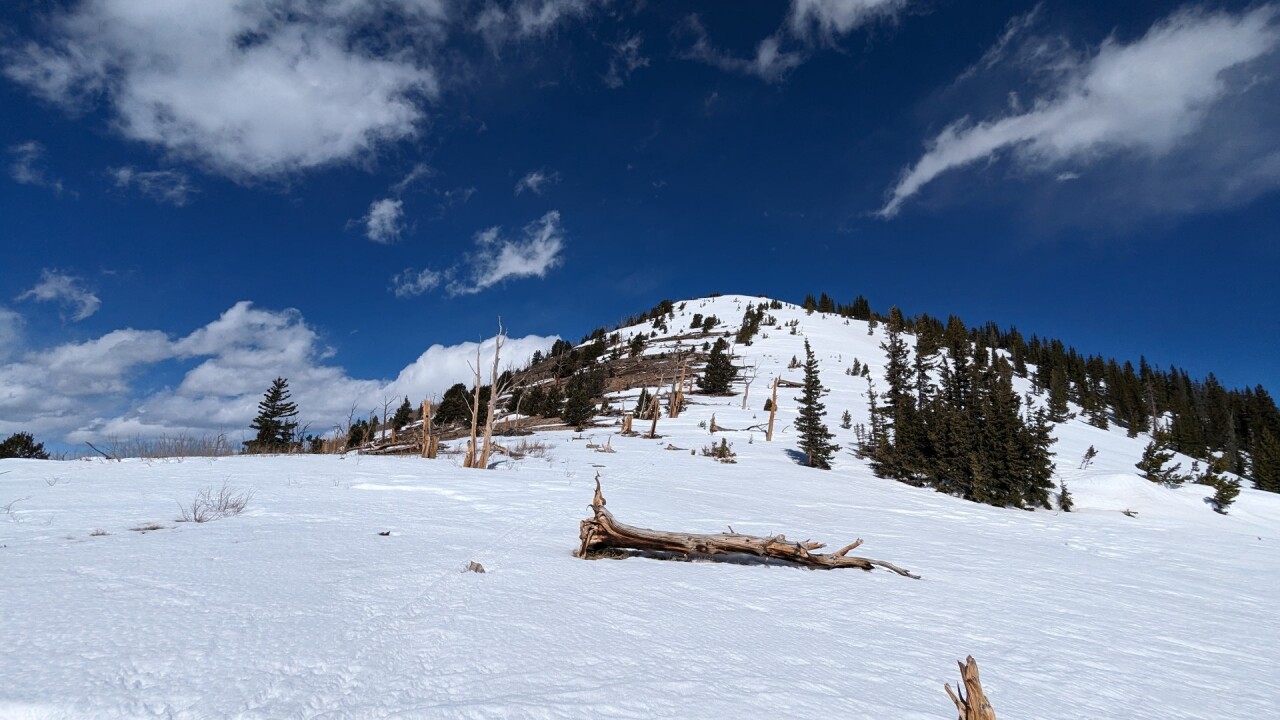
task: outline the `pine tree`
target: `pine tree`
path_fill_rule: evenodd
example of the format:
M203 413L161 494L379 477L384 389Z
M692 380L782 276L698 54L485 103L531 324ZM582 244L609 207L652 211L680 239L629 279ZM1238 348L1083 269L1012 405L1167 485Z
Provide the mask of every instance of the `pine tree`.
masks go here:
M821 401L823 390L820 381L817 361L806 338L804 346L806 354L804 386L799 402L800 410L795 425L800 437L800 448L806 457L808 466L830 470L832 457L839 448L830 442L833 437L822 418L826 415L825 406Z
M260 411L249 427L258 433L253 440L245 442L246 451L251 453L274 452L283 452L295 448L298 410L296 404L291 402L287 378L277 377L258 405Z
M1060 491L1058 497L1058 501L1059 509L1064 512L1071 512L1074 505L1074 501L1067 488L1067 487L1064 481L1060 486Z
M397 431L401 429L414 419L414 411L407 396L399 407L393 416L391 424Z
M1068 388L1065 374L1059 368L1053 368L1050 374L1048 407L1050 420L1055 423L1062 423L1070 419L1068 404Z
M700 391L705 394L724 394L730 392L730 388L736 372L731 359L727 353L728 345L724 338L719 338L713 346L702 376L696 381Z
M1240 492L1240 482L1233 478L1229 478L1224 475L1228 462L1225 457L1220 459L1211 459L1205 472L1199 479L1199 483L1215 488L1215 493L1212 499L1215 511L1221 514L1227 514L1227 509L1235 500Z
M572 425L580 429L594 417L596 408L586 383L577 381L570 386L567 400L561 414L561 419L567 424Z
M841 416L841 424L840 426L844 429L850 429L852 426L852 420L850 412L846 409Z
M0 459L7 458L40 459L49 459L49 455L45 450L43 444L35 442L33 435L25 432L19 432L12 435L0 443Z
M1280 493L1280 438L1267 430L1263 430L1253 444L1252 461L1252 477L1256 487L1261 490Z
M1142 471L1143 477L1153 482L1173 486L1180 484L1182 479L1176 473L1181 467L1180 462L1165 470L1164 466L1173 459L1174 454L1172 450L1168 449L1167 442L1162 433L1157 433L1157 437L1145 447L1141 458L1135 467Z

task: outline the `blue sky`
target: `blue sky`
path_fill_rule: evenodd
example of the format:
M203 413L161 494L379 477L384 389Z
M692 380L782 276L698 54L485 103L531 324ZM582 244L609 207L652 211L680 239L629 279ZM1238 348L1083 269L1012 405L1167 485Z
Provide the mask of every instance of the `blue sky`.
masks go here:
M513 356L643 310L662 299L740 292L795 300L823 290L846 302L861 292L877 307L999 323L1062 339L1079 350L1215 373L1226 385L1280 387L1276 231L1280 219L1280 4L1262 3L868 0L693 4L596 1L280 0L246 3L18 0L0 8L0 141L6 173L0 181L0 434L26 428L56 443L165 432L241 431L272 377L286 375L312 427L321 429L393 396L434 394L462 376L475 345L505 319Z

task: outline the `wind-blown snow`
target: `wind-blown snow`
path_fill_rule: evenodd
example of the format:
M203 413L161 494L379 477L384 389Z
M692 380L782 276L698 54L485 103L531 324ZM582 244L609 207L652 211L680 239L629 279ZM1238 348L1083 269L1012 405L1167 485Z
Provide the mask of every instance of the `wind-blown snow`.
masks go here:
M772 314L799 321L823 364L830 424L844 447L830 473L801 467L786 453L796 445L790 429L765 444L762 432L726 431L739 457L729 466L689 452L713 442L700 420L740 429L761 422L769 377L801 351L802 336L770 328L741 354L761 367L746 411L739 398L700 397L680 419L659 421L660 440L616 436L616 427L537 436L549 446L546 458L503 459L489 472L462 469L453 459L311 456L107 462L0 461L0 526L0 619L0 718L207 717L945 718L955 714L941 686L958 678L955 661L971 653L980 661L985 688L1001 718L1269 718L1280 701L1280 621L1274 607L1280 580L1280 496L1245 488L1227 517L1212 512L1203 485L1167 489L1142 480L1133 468L1145 441L1073 421L1057 429L1060 474L1075 496L1078 513L996 509L875 477L848 450L852 434L837 427L842 409L865 421L865 380L842 373L856 355L877 373L883 358L862 323L787 308ZM597 471L616 518L639 526L707 532L785 533L841 545L862 536L860 552L921 573L919 582L886 572L572 558ZM179 504L223 482L255 493L245 514L199 525L174 522ZM714 313L735 330L747 298L691 301L670 327L682 331L693 312ZM794 419L793 389L780 391L779 427ZM1075 469L1089 444L1100 452L1090 469ZM612 455L586 448L611 436ZM484 575L462 572L472 559L486 566ZM132 531L154 521L163 530Z

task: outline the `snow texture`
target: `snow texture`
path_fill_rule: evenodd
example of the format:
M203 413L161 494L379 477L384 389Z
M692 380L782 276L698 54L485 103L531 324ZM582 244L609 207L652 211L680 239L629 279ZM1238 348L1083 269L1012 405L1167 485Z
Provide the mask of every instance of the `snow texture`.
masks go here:
M993 508L875 477L850 451L852 433L837 426L843 409L866 422L865 380L843 373L856 357L881 372L880 331L868 337L865 324L788 307L770 312L780 321L800 320L800 335L769 326L737 359L761 367L745 411L739 397L695 397L683 417L659 422L660 440L618 436L614 426L536 436L550 447L544 458L500 459L490 472L462 469L455 458L300 456L170 460L0 461L0 562L5 582L0 595L0 718L830 718L947 718L955 715L941 685L958 679L955 661L972 653L1000 718L1260 718L1274 716L1280 697L1280 622L1274 608L1280 581L1280 496L1245 488L1227 517L1212 511L1204 485L1168 489L1141 479L1133 467L1147 439L1071 421L1056 428L1059 474L1076 498L1076 513ZM660 529L785 534L842 545L862 536L864 553L920 573L918 582L889 573L629 559L585 561L572 556L598 471L612 511L621 522ZM843 445L832 472L803 468L792 458L796 390L780 390L779 434L771 444L757 431L733 430L711 437L700 421L741 429L768 419L761 409L773 374L799 380L800 371L784 369L807 335L822 363L829 423ZM177 523L178 505L222 484L255 492L244 514L203 524ZM669 324L681 333L694 312L718 315L734 331L750 297L690 301ZM722 436L733 443L736 465L690 453ZM1093 466L1075 469L1090 444L1099 451ZM611 435L612 455L586 447ZM463 572L469 560L483 564L486 574Z

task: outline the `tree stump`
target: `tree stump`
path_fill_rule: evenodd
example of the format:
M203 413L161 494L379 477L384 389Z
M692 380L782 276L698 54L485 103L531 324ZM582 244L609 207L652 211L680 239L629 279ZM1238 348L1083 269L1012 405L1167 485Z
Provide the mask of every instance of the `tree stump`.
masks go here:
M963 684L963 689L952 690L949 684L944 685L946 691L956 706L959 713L959 720L996 720L996 715L984 692L980 682L978 667L975 659L970 654L964 662L958 662Z

